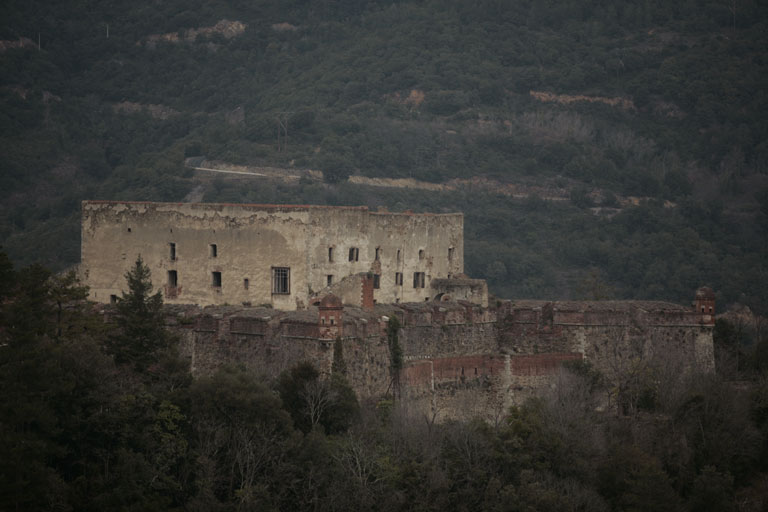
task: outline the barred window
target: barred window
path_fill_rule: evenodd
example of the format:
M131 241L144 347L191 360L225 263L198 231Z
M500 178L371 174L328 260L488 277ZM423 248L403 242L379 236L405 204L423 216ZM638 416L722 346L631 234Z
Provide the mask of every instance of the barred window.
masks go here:
M395 277L395 284L399 286L402 286L403 282L403 274L400 272L396 272Z
M286 267L272 267L272 294L290 294L290 268Z
M374 274L373 277L373 288L375 289L379 289L380 287L380 275L378 274Z
M359 248L351 247L349 250L348 260L351 261L358 261L359 259Z
M425 286L425 273L423 272L415 272L413 276L413 287L416 288L424 288Z

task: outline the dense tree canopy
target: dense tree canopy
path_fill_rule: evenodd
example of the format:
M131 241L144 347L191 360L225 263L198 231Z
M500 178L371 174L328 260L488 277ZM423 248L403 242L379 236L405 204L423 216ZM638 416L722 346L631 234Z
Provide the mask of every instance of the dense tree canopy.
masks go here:
M716 345L737 346L748 363L736 371L737 387L717 375L668 374L652 360L642 361L646 385L661 386L664 395L639 407L602 409L607 397L616 397L616 384L584 362L564 367L550 390L518 407L502 411L495 422L469 418L435 424L403 400L365 403L360 406L340 372L327 378L309 364L301 364L274 378L258 376L252 369L224 366L212 375L173 380L147 376L145 365L123 364L107 353L112 328L83 297L76 281L54 277L37 265L17 270L2 263L5 289L0 314L0 509L7 510L415 510L654 510L658 509L735 510L736 504L753 503L756 511L765 506L765 473L768 469L768 381L764 367L753 364L768 341L764 332L719 323ZM128 277L138 277L137 288L146 278L138 264ZM175 375L190 372L185 365L177 365Z

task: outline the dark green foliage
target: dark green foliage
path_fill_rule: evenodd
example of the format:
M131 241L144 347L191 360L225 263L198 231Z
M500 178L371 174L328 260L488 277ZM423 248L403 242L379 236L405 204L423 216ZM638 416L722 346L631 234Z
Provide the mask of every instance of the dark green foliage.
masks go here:
M103 319L79 299L83 291L67 277L41 280L50 273L38 267L16 271L7 267L9 286L2 304L0 364L0 509L7 510L357 510L681 510L736 510L736 496L748 495L760 507L760 481L768 450L768 389L765 377L740 371L738 388L714 376L665 376L649 363L654 380L666 386L651 415L641 409L628 417L598 410L613 387L586 362L569 363L549 391L523 405L500 411L492 424L481 419L430 423L404 400L389 401L386 407L359 410L357 399L339 370L326 380L309 364L301 364L280 376L272 389L266 380L243 368L223 367L210 376L199 376L189 385L186 367L171 365L174 375L186 374L187 384L166 385L129 365L118 365L104 351ZM25 318L17 316L16 304L30 305ZM17 317L30 332L12 326ZM732 332L721 325L720 336Z
M149 269L139 257L131 271L125 274L128 286L128 292L123 292L116 305L114 320L118 331L110 336L107 346L108 352L114 356L117 363L130 365L138 371L143 372L160 359L162 352L170 348L171 341L170 334L166 331L162 309L163 302L161 292L152 293L153 288Z
M210 509L231 501L243 507L269 506L272 502L267 489L262 484L264 477L278 470L285 451L289 449L293 432L289 415L282 409L280 399L251 373L234 367L225 367L209 378L197 379L189 389L186 400L196 453L194 468L197 484L190 502L196 508Z
M359 406L354 392L341 373L334 373L329 380L321 378L319 373L311 363L302 363L279 375L276 387L285 407L290 414L296 428L305 433L313 431L320 426L328 434L337 434L345 432L357 415Z
M627 447L617 447L609 456L607 463L600 470L600 491L613 505L616 510L634 511L638 512L647 510L672 511L679 510L680 502L672 487L668 476L663 470L658 460L633 446Z

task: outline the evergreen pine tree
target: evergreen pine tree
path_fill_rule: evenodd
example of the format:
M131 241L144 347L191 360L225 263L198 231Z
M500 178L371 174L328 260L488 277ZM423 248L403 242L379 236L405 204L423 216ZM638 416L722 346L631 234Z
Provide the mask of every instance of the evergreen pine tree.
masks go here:
M112 354L118 364L130 364L138 371L144 371L152 364L158 361L162 353L170 345L170 336L165 327L162 310L163 302L161 292L152 293L151 272L139 256L133 268L125 274L129 289L117 302L115 319L117 330L109 339L107 343L108 352Z

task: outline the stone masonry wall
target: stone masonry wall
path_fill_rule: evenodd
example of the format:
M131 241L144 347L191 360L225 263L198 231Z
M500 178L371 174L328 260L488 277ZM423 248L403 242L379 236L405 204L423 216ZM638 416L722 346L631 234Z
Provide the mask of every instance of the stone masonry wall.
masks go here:
M564 362L585 359L611 380L617 379L638 361L654 361L676 372L713 370L712 327L700 315L674 304L633 302L561 303L530 302L506 303L492 310L464 302L432 302L374 306L372 311L346 306L343 311L343 352L348 371L347 378L361 399L376 398L393 391L386 331L387 319L395 315L400 321L399 341L406 362L400 378L402 396L430 417L439 419L478 415L491 419L514 403L519 403L554 384L554 376ZM291 312L259 308L216 308L196 309L174 324L182 334L182 351L190 360L195 374L208 374L224 363L240 364L272 377L302 361L311 361L322 373L330 374L333 357L333 340L320 340L317 308Z

